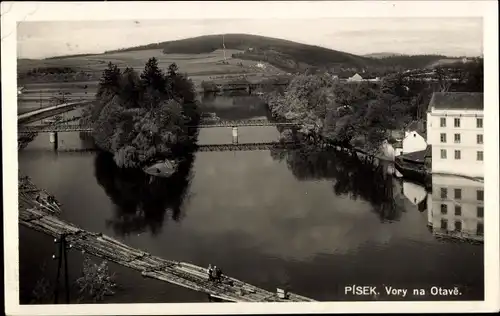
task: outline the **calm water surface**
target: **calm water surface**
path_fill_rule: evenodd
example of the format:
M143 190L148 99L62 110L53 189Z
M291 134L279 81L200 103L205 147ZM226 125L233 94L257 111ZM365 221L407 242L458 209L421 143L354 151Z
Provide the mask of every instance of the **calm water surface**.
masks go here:
M379 299L402 299L381 293L384 285L410 289L422 287L428 289L432 286L460 287L462 295L459 299L483 299L483 246L439 240L428 226L431 216L427 195L406 198L403 185L395 180L391 183L395 204L392 208L384 197L386 181L354 162L333 153L308 154L298 151L205 152L192 154L171 179L149 183L143 175L118 170L108 155L96 153L64 152L64 148L84 148L92 146L91 138L81 133L60 134L60 152L52 152L47 133L41 135L19 154L20 170L32 178L36 184L54 194L63 205L62 218L91 231L104 233L163 258L190 262L202 266L217 264L227 274L272 291L277 287L288 287L294 292L319 300L371 300L375 297L356 297L345 294L344 287L354 284L378 286L381 292ZM110 269L116 273L117 293L104 302L207 302L206 295L155 280L143 279L137 271L111 264ZM49 259L56 249L50 237L20 227L20 286L22 303L29 303L37 280L43 277L54 283L56 261ZM265 118L267 114L264 105L251 96L240 97L203 98L203 111L215 112L223 119ZM239 127L239 142L278 141L279 133L275 127ZM231 142L231 130L227 128L202 129L197 141L202 144ZM70 253L70 280L78 278L81 268L82 254L74 251ZM77 289L72 285L72 302L78 297ZM440 297L424 296L411 299L444 299Z

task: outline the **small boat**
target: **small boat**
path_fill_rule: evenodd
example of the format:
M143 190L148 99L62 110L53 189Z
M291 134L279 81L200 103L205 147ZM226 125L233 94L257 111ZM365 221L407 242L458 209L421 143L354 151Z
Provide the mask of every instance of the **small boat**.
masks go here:
M156 163L150 166L143 169L146 173L153 176L162 177L168 177L172 175L172 174L176 172L179 164L177 161L171 160L165 160Z

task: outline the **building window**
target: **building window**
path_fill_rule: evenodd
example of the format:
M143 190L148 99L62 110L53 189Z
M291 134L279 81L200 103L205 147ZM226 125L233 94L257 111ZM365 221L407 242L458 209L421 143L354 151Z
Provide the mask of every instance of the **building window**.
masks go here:
M441 143L446 143L446 133L441 133L440 135L440 139Z
M477 144L483 144L483 134L477 134Z
M477 209L477 217L479 218L483 218L484 216L484 207L482 206L478 206Z
M446 215L448 210L447 205L445 204L441 204L441 214Z
M477 151L477 161L483 161L483 151Z
M484 201L484 191L482 190L477 190L477 200L480 201Z
M456 143L460 143L461 141L461 135L459 134L454 134L454 142Z
M447 220L445 219L441 219L441 229L447 229Z
M440 151L441 155L441 159L446 159L447 157L447 151L445 149L441 149Z
M455 118L454 121L454 127L456 128L460 128L460 118Z
M457 216L461 216L462 212L461 206L459 205L455 205L455 215Z
M446 199L447 197L447 188L441 188L441 199Z
M456 160L460 160L461 158L461 151L459 150L455 150L454 152L454 156Z
M462 222L460 221L455 221L455 231L460 232L462 229Z
M476 124L477 128L483 128L483 119L481 118L477 118L476 120Z
M454 193L455 199L461 199L462 195L461 193L462 193L461 189L454 189Z
M477 226L477 235L481 236L484 235L484 227L483 223L478 223Z
M440 118L440 127L446 127L446 118Z

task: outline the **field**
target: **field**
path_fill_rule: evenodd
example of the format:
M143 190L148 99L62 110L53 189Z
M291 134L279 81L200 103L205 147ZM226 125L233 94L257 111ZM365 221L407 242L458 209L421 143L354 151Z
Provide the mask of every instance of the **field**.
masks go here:
M180 71L188 74L193 80L198 81L209 79L211 75L238 74L274 74L282 72L279 69L267 64L265 68L261 68L257 67L257 62L237 59L233 59L231 55L240 51L237 50L226 50L227 63L222 63L224 60L224 54L222 50L217 50L211 53L197 54L163 54L161 49L150 50L119 52L95 55L39 60L18 60L18 73L25 73L33 68L50 67L68 67L72 68L76 71L81 71L92 74L92 79L97 80L110 61L121 68L130 67L135 69L141 71L149 58L153 57L157 58L159 65L162 69L167 69L170 64L176 63ZM30 82L29 78L26 82Z

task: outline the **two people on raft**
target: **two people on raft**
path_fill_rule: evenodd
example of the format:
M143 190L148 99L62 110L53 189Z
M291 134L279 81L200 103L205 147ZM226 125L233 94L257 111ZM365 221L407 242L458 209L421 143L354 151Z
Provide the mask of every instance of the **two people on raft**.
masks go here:
M222 271L219 267L215 266L212 267L212 266L210 263L207 270L208 278L211 281L215 281L219 283L223 282L222 281Z

